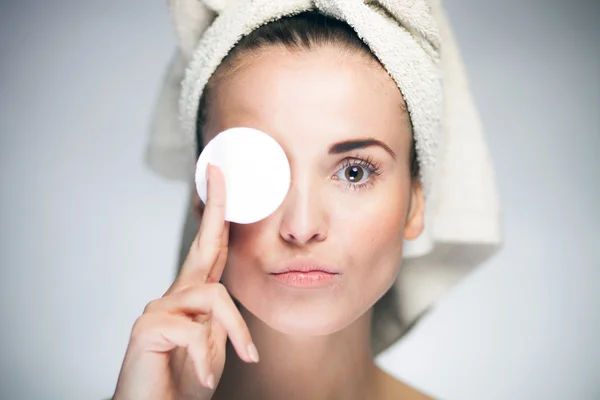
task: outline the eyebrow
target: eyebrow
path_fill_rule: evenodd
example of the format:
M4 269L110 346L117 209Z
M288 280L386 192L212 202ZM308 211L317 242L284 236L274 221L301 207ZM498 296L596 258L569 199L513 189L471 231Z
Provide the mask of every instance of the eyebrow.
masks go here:
M329 154L340 154L348 152L354 150L373 146L377 146L382 148L390 154L394 159L396 156L395 152L386 144L376 139L370 138L365 138L363 139L356 139L339 142L332 145L329 150Z

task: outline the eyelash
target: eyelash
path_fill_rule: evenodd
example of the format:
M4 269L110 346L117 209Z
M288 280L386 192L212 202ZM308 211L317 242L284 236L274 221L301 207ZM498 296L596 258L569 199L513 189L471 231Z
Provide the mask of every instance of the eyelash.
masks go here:
M376 182L373 176L377 176L381 175L382 171L379 165L373 161L372 156L365 159L358 156L354 156L356 157L346 159L343 164L336 172L334 175L334 179L339 180L336 176L339 172L349 167L353 167L357 166L363 168L368 172L369 176L368 180L364 183L356 184L349 182L344 182L346 189L351 190L360 190L365 189L371 186Z

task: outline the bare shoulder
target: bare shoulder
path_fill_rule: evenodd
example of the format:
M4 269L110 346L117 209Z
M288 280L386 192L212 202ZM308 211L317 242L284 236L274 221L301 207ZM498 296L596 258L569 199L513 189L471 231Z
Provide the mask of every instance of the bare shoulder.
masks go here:
M379 368L377 368L378 372L378 394L377 398L381 400L403 399L410 400L434 400L433 398L423 393L403 382Z

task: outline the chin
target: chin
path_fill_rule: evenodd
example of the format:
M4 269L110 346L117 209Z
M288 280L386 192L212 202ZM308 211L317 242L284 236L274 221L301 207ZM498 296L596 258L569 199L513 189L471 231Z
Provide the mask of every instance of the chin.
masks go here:
M265 309L247 310L251 312L264 323L271 328L286 335L299 336L319 336L332 334L341 330L348 326L355 318L348 318L339 307L328 307L326 306L317 308L312 306L302 307L296 307L296 309L292 309L280 306L273 306Z
M249 281L244 282L225 282L225 284L233 297L250 313L272 329L287 335L312 336L328 335L344 329L359 317L362 313L353 309L350 301L344 297L341 287L330 288L326 290L288 290L268 285L252 285Z

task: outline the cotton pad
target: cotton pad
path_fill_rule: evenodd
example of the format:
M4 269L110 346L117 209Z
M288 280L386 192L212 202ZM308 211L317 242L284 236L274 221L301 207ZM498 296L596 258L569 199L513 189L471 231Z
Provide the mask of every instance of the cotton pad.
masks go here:
M285 153L277 141L267 134L259 130L243 127L236 127L224 131L216 135L204 148L197 162L195 178L197 191L202 201L206 204L207 196L206 170L209 163L220 167L225 177L226 195L225 220L237 223L247 224L259 221L269 216L280 206L287 194L291 182L290 166Z

